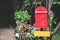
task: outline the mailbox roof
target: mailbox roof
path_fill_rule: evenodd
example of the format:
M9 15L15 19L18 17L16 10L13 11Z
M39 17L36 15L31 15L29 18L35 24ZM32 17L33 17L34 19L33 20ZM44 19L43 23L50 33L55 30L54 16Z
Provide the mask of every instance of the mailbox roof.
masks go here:
M35 9L35 13L47 13L47 8L44 7L44 6L40 6Z

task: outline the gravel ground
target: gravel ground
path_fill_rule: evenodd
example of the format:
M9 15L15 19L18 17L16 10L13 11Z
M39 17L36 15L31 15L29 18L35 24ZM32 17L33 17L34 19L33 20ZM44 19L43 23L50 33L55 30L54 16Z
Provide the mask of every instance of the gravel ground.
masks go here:
M0 28L0 40L15 40L14 34L14 30L9 28Z

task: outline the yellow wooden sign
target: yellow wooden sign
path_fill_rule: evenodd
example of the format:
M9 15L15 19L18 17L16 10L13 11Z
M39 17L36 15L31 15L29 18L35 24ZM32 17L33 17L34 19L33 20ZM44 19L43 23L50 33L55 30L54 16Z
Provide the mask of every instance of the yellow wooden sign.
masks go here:
M39 37L50 37L50 32L48 31L35 31L34 34L35 38L36 36Z

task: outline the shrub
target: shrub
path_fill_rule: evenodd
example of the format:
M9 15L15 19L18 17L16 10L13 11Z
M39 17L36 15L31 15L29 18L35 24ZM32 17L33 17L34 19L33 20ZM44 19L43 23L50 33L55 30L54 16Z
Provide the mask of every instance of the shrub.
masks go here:
M29 16L27 10L24 11L20 10L18 11L16 11L15 14L15 18L16 22L23 22L21 23L26 22L30 19L30 14Z

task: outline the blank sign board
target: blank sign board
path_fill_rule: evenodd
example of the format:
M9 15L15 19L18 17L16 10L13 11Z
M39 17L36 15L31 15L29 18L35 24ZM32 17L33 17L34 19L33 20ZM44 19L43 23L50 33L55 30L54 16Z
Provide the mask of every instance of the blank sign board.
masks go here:
M48 31L35 31L34 34L35 37L50 37L50 32Z

